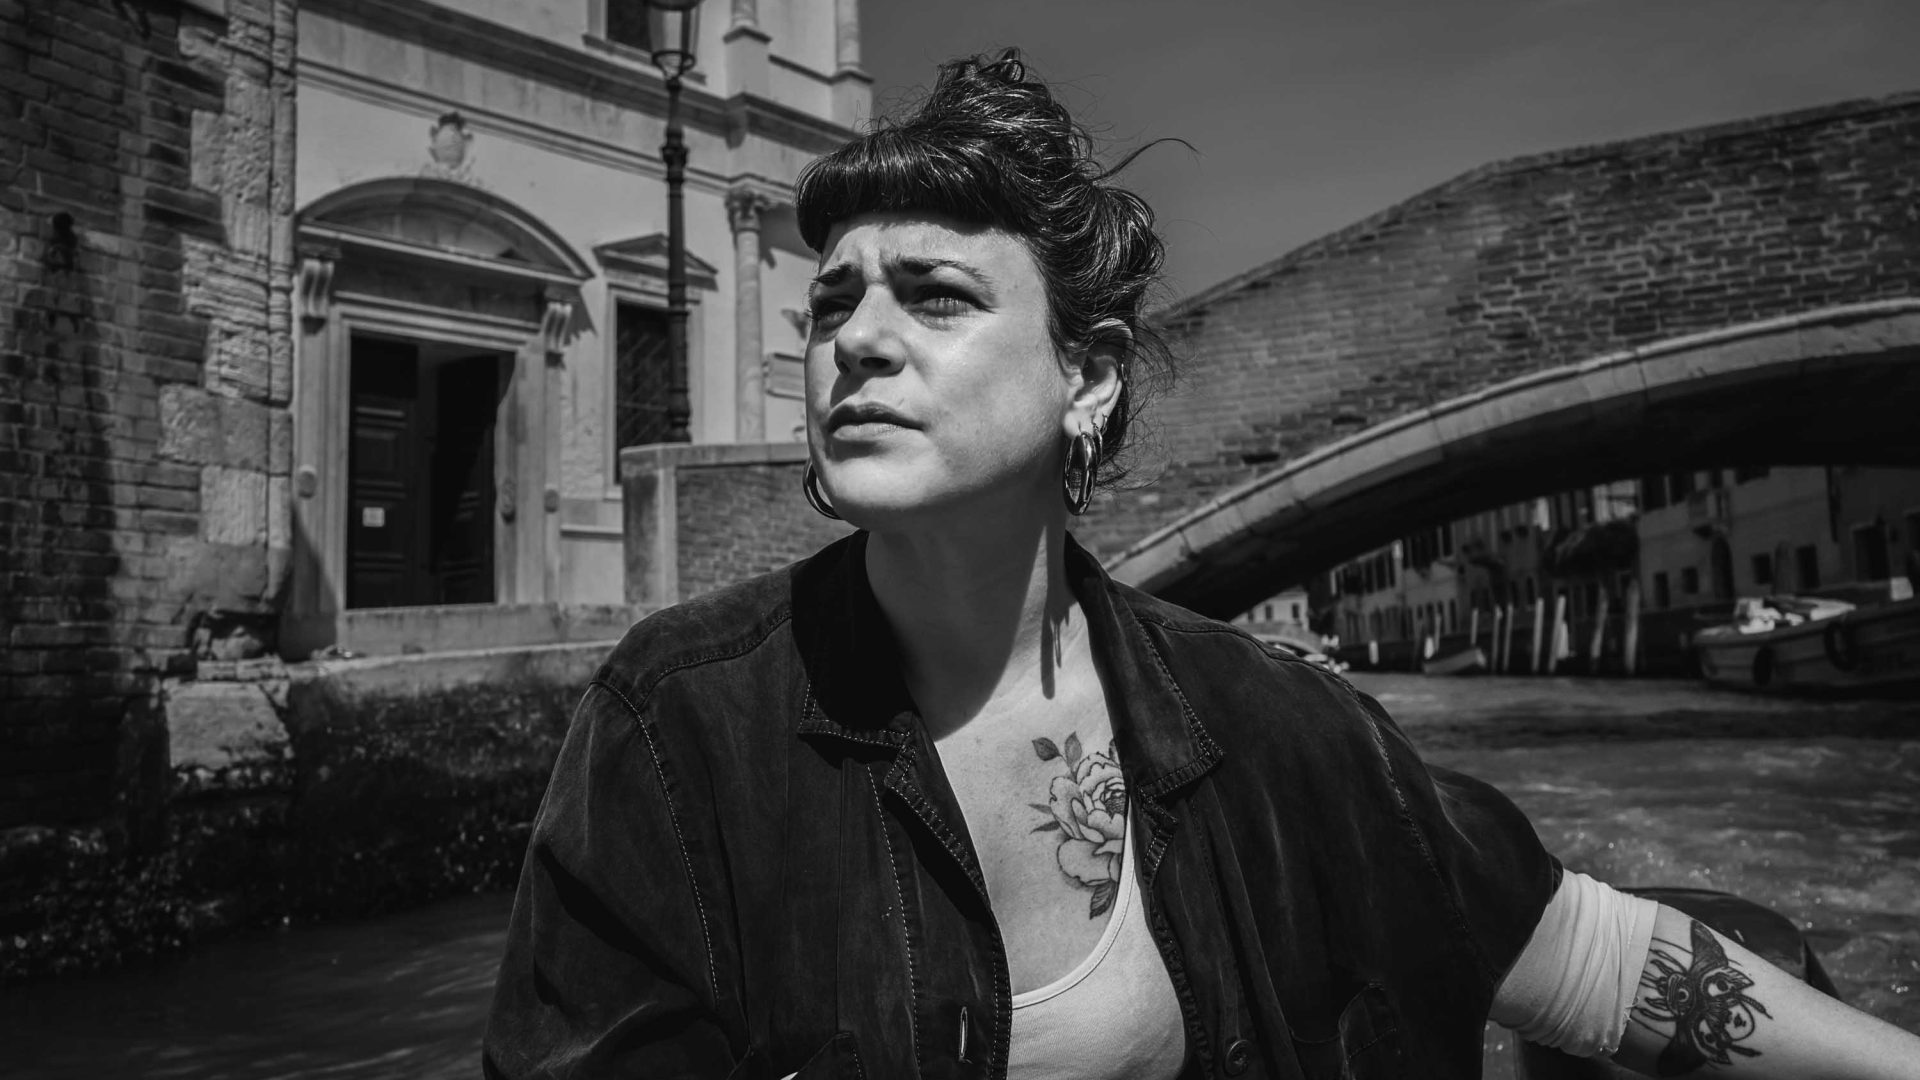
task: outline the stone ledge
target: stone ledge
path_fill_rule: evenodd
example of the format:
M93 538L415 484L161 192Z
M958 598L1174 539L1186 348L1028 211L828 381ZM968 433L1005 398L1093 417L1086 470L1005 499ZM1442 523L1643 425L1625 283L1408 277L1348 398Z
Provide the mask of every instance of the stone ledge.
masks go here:
M356 609L336 615L283 618L281 642L286 655L302 659L352 659L357 657L433 655L480 649L518 649L573 642L598 643L608 648L650 609L626 605L580 605L545 602L522 604L482 604ZM330 647L314 652L313 641L332 641Z
M661 444L626 448L619 452L620 475L623 480L665 468L701 467L765 464L799 464L807 460L808 448L805 443L787 442L761 443Z

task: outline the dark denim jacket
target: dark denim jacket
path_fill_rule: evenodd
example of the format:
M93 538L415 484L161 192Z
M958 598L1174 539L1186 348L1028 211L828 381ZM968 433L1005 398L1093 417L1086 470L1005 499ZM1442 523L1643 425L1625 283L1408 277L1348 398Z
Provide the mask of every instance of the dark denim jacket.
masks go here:
M901 680L893 645L866 582L861 533L792 567L654 615L632 629L592 682L571 726L531 839L484 1048L489 1077L866 1077L1004 1077L1011 1012L1007 961L962 816ZM1144 837L1133 866L1186 1020L1189 1077L1478 1077L1482 1028L1496 985L1530 935L1561 873L1518 810L1489 786L1421 763L1379 705L1338 678L1267 649L1245 634L1111 582L1088 555L1070 544L1069 567L1107 684L1119 754Z

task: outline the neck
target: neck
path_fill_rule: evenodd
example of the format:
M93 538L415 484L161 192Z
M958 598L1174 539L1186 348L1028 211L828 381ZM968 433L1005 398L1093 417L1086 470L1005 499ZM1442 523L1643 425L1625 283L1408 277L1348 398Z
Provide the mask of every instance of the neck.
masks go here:
M1084 626L1065 576L1065 515L1057 512L1036 515L1021 528L1009 528L1006 519L974 515L985 527L906 533L874 533L866 546L866 568L873 592L901 650L905 680L934 739L952 734L986 712L994 701L1018 694L1055 697L1062 664L1080 641Z

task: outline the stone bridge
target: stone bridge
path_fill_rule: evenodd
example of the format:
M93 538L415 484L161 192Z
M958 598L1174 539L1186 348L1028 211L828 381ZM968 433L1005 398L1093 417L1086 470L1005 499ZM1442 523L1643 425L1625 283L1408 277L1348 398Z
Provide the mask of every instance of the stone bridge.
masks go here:
M1154 412L1162 471L1150 487L1105 498L1075 532L1105 557L1118 576L1209 614L1229 615L1293 582L1419 527L1566 486L1691 466L1852 463L1920 466L1920 93L1500 162L1464 175L1175 305L1161 316L1185 362L1180 386Z

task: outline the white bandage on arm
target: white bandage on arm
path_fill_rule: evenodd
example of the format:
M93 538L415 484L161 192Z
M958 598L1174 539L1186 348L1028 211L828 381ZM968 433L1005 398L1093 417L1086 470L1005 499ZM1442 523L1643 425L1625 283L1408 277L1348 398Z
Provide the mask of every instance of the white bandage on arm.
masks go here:
M1659 904L1615 890L1581 873L1565 872L1532 937L1497 991L1490 1018L1527 1039L1579 1057L1609 1055L1619 1048L1651 941Z

